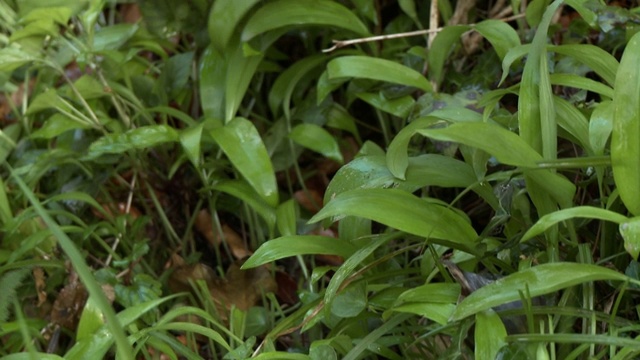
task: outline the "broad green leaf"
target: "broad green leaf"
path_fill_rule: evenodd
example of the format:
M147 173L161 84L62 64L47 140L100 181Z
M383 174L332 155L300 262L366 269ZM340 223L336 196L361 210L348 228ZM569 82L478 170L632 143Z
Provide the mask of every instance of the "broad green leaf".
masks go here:
M548 50L564 55L572 57L590 68L606 81L609 84L613 86L616 80L616 74L619 68L619 64L615 57L608 52L597 46L586 44L566 44L568 45L549 46Z
M450 56L451 52L455 46L459 45L461 35L465 32L472 28L467 25L455 25L453 26L446 26L438 33L430 47L427 55L429 78L439 84L442 80L445 62Z
M270 205L248 184L242 180L231 180L227 181L223 181L215 184L212 189L224 192L238 198L243 201L261 216L265 221L270 230L273 230L276 220L276 213L274 208Z
M410 68L398 63L388 60L364 56L344 56L332 60L327 64L328 78L332 79L349 77L362 78L395 83L407 86L412 86L428 92L432 91L430 82L420 73Z
M621 223L619 227L619 231L624 241L624 246L626 251L631 255L634 260L638 259L638 255L640 254L640 217L635 217L625 221Z
M367 290L365 282L357 282L348 285L345 289L342 289L330 303L330 309L332 314L341 318L348 318L357 316L367 307Z
M200 124L188 127L179 133L179 137L181 145L187 156L196 169L199 169L200 165L200 147L203 129L204 129L204 123L200 123Z
M380 92L378 93L363 93L355 94L358 98L383 111L402 118L406 118L414 107L415 101L412 97L408 95L393 99L388 99Z
M466 123L457 123L441 129L423 129L416 132L429 137L443 141L454 141L480 149L494 156L501 163L528 168L535 168L537 162L543 161L541 155L530 147L517 135L499 126L489 123L470 122ZM525 173L529 179L536 182L543 191L538 193L550 195L561 207L569 207L572 202L575 187L572 183L562 176L549 171L524 169ZM493 141L485 141L485 139L493 139Z
M278 191L274 171L268 153L256 128L249 120L239 117L237 117L223 127L216 128L211 131L211 135L225 153L233 165L245 179L266 202L268 204L273 207L277 206L278 202Z
M167 125L150 125L133 129L121 134L111 134L103 136L90 145L88 153L85 157L86 160L93 160L104 154L120 154L131 150L140 149L147 149L167 143L179 141L179 136L176 130Z
M557 116L557 121L558 125L565 130L578 141L578 145L579 145L590 154L592 153L591 145L589 139L589 122L582 112L568 101L556 96L553 96L554 109L555 109Z
M626 217L613 211L589 206L579 206L561 210L542 216L523 236L521 241L525 241L534 237L542 233L557 223L576 218L582 218L595 219L609 221L620 224L628 220Z
M0 71L6 72L10 72L24 65L32 62L38 59L36 57L24 51L18 47L14 46L8 46L0 49Z
M573 74L560 74L551 74L550 77L551 84L556 85L567 87L572 87L578 89L582 89L597 93L611 99L614 92L612 88L600 82L596 81L580 76Z
M531 50L532 44L523 44L509 49L502 61L502 76L499 85L501 85L509 74L509 70L511 66L514 62L528 54Z
M477 148L481 149L494 156L499 162L515 166L535 168L537 163L543 158L520 137L512 132L499 126L488 123L471 122L469 123L458 123L452 124L445 128L420 129L415 132L431 138L442 141L450 141L457 142ZM494 139L491 141L485 141L488 139Z
M326 126L338 129L347 131L355 136L357 142L360 143L362 142L356 125L356 121L354 117L349 114L343 107L336 103L332 103L328 113L326 116L327 120Z
M594 155L603 155L613 128L614 105L612 101L602 101L593 111L589 123L589 139Z
M91 338L105 323L105 318L93 297L90 297L85 304L79 321L76 333L76 341L85 341Z
M234 0L218 0L214 2L209 15L208 26L208 30L212 45L220 52L223 52L227 46L229 41L235 32L237 32L236 27L251 8L257 4L260 0L244 0L240 1Z
M498 352L506 343L505 339L507 334L504 324L499 316L491 309L476 313L476 321L474 334L475 352L474 351L476 359L495 359Z
M460 285L456 283L432 283L415 287L403 292L396 300L396 305L407 303L419 302L432 303L456 303L461 293Z
M258 35L274 29L290 26L318 25L342 28L353 32L363 37L370 36L367 27L348 9L339 3L333 1L321 0L280 0L268 3L256 11L248 21L242 33L242 40L247 41Z
M117 50L122 46L135 34L138 29L138 24L118 24L101 28L94 34L92 50L98 52L108 50Z
M614 179L622 201L630 212L635 215L640 215L640 193L638 189L640 182L640 137L640 65L640 33L636 33L628 43L622 56L621 62L615 80L613 105L614 103L614 118L611 142L611 156Z
M242 47L239 43L237 47L230 51L231 55L226 62L227 66L226 71L226 79L224 83L225 89L224 116L225 124L233 119L237 112L243 100L251 80L264 56L262 53L247 55L244 52Z
M250 258L242 265L242 269L247 269L252 268L287 257L302 255L314 255L318 254L342 256L346 258L353 254L356 250L353 246L344 240L325 236L307 235L293 235L291 236L285 236L270 240L262 244Z
M80 95L86 100L98 98L108 95L107 94L104 89L105 87L93 76L88 75L84 75L74 82L74 86ZM78 99L74 91L68 88L66 92L67 96Z
M203 110L205 117L222 121L225 115L224 107L225 101L225 92L226 74L228 63L223 54L212 46L208 46L205 50L200 59L199 69L200 75L200 97Z
M555 292L559 290L583 283L602 280L626 281L630 279L622 274L604 267L588 264L556 262L544 264L520 271L500 279L473 292L458 305L450 321L457 321L485 310L507 303L520 300L520 292L528 291L531 297L535 297ZM564 273L568 276L558 276Z
M341 164L344 161L337 142L335 138L327 131L318 125L312 124L301 124L294 127L289 135L290 138L297 144L319 153L330 159L334 160Z
M414 120L406 126L397 134L389 145L386 160L387 166L390 172L396 177L403 180L406 179L406 171L409 164L408 149L409 142L418 129L425 128L439 121L439 119L432 117L425 117Z
M278 107L282 106L286 118L290 119L290 103L291 97L299 81L312 70L327 61L329 57L322 55L316 55L307 57L297 62L292 65L279 75L270 90L268 101L270 109L275 118L278 116Z
M89 129L93 127L88 124L71 119L59 113L55 113L50 118L45 121L43 126L31 134L31 138L39 138L50 139L56 137L69 130L82 129Z
M11 354L3 356L3 360L33 360L32 354L28 352L19 353ZM35 354L39 360L65 360L65 358L58 356L59 355L38 352Z
M477 239L477 235L467 220L458 213L446 207L432 203L401 190L395 189L356 189L339 194L327 204L315 215L309 220L310 224L330 217L335 221L345 216L357 216L375 221L396 229L429 239L438 239L465 249L471 248Z
M296 220L298 217L296 202L292 199L291 199L279 205L276 211L276 223L278 230L282 236L292 236L296 235L296 231L297 227Z
M393 176L385 164L385 156L361 156L357 158L340 168L331 181L325 192L324 202L328 203L332 197L347 191L356 189L379 188L397 188L411 193L425 186L455 187L466 188L477 181L472 168L467 164L459 160L446 156L435 154L427 154L422 156L408 158L408 166L405 181Z
M473 28L477 31L490 42L501 60L503 60L508 51L513 48L520 45L520 39L515 29L503 21L489 19L479 23Z
M394 307L389 311L405 313L415 314L426 318L432 320L441 325L446 325L450 317L453 313L456 307L456 303L444 303L417 302L411 303L402 304Z

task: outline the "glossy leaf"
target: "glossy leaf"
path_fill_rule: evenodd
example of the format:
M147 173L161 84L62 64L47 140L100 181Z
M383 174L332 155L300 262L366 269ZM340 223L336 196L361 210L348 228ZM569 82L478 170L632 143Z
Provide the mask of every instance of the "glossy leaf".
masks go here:
M451 318L452 321L457 321L493 307L507 303L520 300L520 292L528 291L531 297L535 297L547 294L582 283L601 280L628 281L626 276L615 271L604 267L588 264L558 262L545 264L526 269L497 280L473 292L459 304ZM558 274L565 274L568 276L558 276Z
M120 154L131 150L140 149L147 149L167 143L179 141L179 135L172 127L165 125L149 125L151 126L140 127L121 134L110 134L102 137L95 141L89 148L86 159L90 160L95 159L104 154Z
M393 176L385 164L385 156L361 156L357 158L340 168L333 178L325 192L325 204L337 195L350 190L373 188L395 188L404 190L410 193L426 186L455 187L466 188L477 181L472 169L468 164L450 157L436 154L427 154L422 156L408 158L408 166L405 181Z
M614 179L621 198L626 207L635 215L640 215L640 193L638 189L640 182L640 135L640 66L640 33L636 33L631 39L625 48L615 80L613 105L614 109L613 129L611 141L611 156Z
M219 52L223 52L228 44L242 18L260 1L258 0L245 0L241 1L233 0L219 0L214 2L209 15L208 30L211 43Z
M310 219L311 224L330 217L335 221L345 216L356 216L372 220L393 228L430 239L439 239L466 249L472 247L477 238L477 235L467 220L458 213L443 206L432 203L401 190L395 189L358 189L345 192L338 195L333 199L318 213Z
M203 54L200 58L199 70L200 74L200 96L203 110L205 117L220 120L224 120L225 112L225 92L226 74L228 63L220 51L209 45L205 50Z
M237 117L226 125L212 130L211 135L225 153L234 166L246 180L265 201L268 204L273 207L277 206L278 202L278 194L275 176L269 156L260 136L254 125L248 120L243 118Z
M361 36L365 37L370 35L366 26L348 9L342 5L336 2L323 0L280 0L268 3L255 12L248 21L242 33L242 40L247 41L258 35L271 30L289 26L314 25L332 26L349 30Z
M576 60L586 65L590 68L606 81L610 85L614 85L619 64L615 57L598 46L587 44L568 44L566 45L550 46L549 50L563 55L570 56Z
M179 137L180 142L184 151L191 162L197 169L200 165L200 147L203 129L204 129L204 123L200 123L200 124L193 126L188 127L180 132Z
M624 241L624 246L626 251L631 255L634 260L637 260L640 253L640 217L636 217L621 223L619 227L619 231Z
M297 144L319 153L330 159L337 161L339 163L343 163L343 158L336 140L330 133L318 125L312 124L301 124L294 127L289 135L290 138Z
M294 199L289 200L279 205L276 211L276 223L278 230L282 236L292 236L296 235L296 231L297 227L296 220L298 215L297 212L297 208Z
M388 60L364 56L344 56L332 60L327 64L328 78L332 79L349 77L362 78L394 83L418 88L428 92L432 91L431 85L423 75L412 69L401 64Z
M553 85L557 85L561 86L587 90L604 96L611 99L614 93L612 88L602 83L585 77L572 74L550 74L550 80Z
M91 338L105 323L104 317L99 307L94 298L90 297L85 304L79 321L77 330L76 341L85 341Z
M578 206L572 208L560 210L543 216L524 234L521 241L525 241L544 232L549 228L558 223L575 218L582 218L595 219L609 221L620 224L626 221L626 217L615 212L609 210L588 206Z
M589 122L589 140L592 149L595 155L603 155L613 128L613 121L614 111L613 102L609 101L603 101L595 108L591 115Z
M242 269L247 269L252 268L284 258L299 255L315 255L319 254L330 255L335 255L347 257L354 253L356 249L350 244L344 240L325 236L307 235L293 235L276 238L263 243L247 261L242 265Z
M393 99L388 99L381 93L360 93L355 95L362 100L383 111L402 118L406 118L414 107L415 101L412 97L408 95Z
M568 101L556 96L553 96L554 109L555 109L557 116L557 124L575 138L580 146L590 154L592 153L591 145L589 139L589 122L582 112Z

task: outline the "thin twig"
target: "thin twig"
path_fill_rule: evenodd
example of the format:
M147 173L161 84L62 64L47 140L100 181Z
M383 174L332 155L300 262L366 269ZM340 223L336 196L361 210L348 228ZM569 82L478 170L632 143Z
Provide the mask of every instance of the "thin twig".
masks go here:
M328 53L340 48L352 45L370 42L401 38L425 35L439 32L445 27L441 27L436 29L422 30L386 35L382 35L370 37L353 39L347 40L332 40L334 46L327 49L322 50L323 53ZM506 22L525 17L524 13L501 19L496 19L500 21ZM477 24L471 24L469 26L473 27Z

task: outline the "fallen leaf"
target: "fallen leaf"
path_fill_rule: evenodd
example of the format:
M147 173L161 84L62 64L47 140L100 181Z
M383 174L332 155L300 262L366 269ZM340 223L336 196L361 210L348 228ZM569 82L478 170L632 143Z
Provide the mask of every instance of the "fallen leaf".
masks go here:
M237 259L243 259L252 254L247 248L242 238L231 228L223 223L221 227L222 233L218 232L212 222L212 218L208 210L204 209L197 214L194 226L207 240L212 247L219 247L223 240L233 255Z
M41 306L45 303L47 299L47 295L45 290L46 284L45 273L41 267L35 267L33 270L33 274L34 278L36 291L38 299L37 307Z

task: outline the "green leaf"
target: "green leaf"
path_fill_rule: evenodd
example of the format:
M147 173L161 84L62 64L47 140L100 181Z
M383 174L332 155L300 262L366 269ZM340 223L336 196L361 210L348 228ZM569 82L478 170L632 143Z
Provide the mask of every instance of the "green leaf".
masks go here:
M200 124L193 126L188 127L180 132L179 137L182 147L189 159L196 169L200 169L200 147L203 129L204 129L204 123L200 123Z
M558 262L545 264L523 270L489 284L473 292L459 304L452 316L451 321L457 321L485 310L507 303L520 300L520 292L527 292L532 297L548 294L572 286L587 282L602 280L628 281L628 277L613 270L604 267L588 264ZM566 274L566 276L559 276L559 274Z
M640 253L640 217L635 217L633 218L621 223L619 227L619 231L621 235L624 240L624 246L626 251L631 255L634 260L637 260Z
M116 50L123 46L138 30L138 24L118 24L102 28L95 33L92 50L98 52L108 50Z
M363 37L370 36L367 27L348 9L337 2L324 0L280 0L268 3L255 12L248 21L242 33L242 40L247 41L258 35L271 30L289 26L320 25L328 27L337 27L349 30Z
M211 131L211 135L222 149L236 169L240 172L245 179L266 202L266 203L275 208L278 203L278 191L274 171L268 153L256 128L249 120L239 117L237 117L223 127L216 128Z
M355 94L358 98L383 111L402 118L406 118L414 108L415 101L412 97L408 95L392 99L386 98L382 92L377 93L363 93Z
M397 188L411 193L425 186L457 187L466 188L477 181L472 168L467 164L459 160L446 156L435 154L427 154L422 156L408 158L408 166L405 181L393 176L385 164L385 156L360 156L340 168L333 178L326 190L324 200L327 204L334 196L350 190L373 188Z
M200 75L200 98L205 118L215 119L220 121L224 120L225 113L224 109L225 99L225 91L226 75L228 63L220 51L209 45L205 50L200 59L199 69Z
M557 223L576 218L582 218L595 219L609 221L620 224L628 220L626 217L613 211L589 206L579 206L561 210L542 216L523 236L521 241L525 241L534 237L542 233Z
M579 145L588 153L592 153L591 145L589 139L589 122L583 113L575 106L566 100L556 96L553 96L553 108L555 109L557 116L557 124L577 140Z
M254 7L260 0L245 0L241 1L233 0L218 0L214 2L209 15L208 26L209 38L211 39L211 43L219 52L223 52L227 46L230 39L237 30L237 26L250 9Z
M457 25L453 26L446 26L438 33L430 47L427 58L429 67L428 68L430 78L440 84L444 75L444 66L452 51L455 46L459 45L460 41L460 37L464 32L468 31L471 27L467 25Z
M343 240L331 237L311 235L294 235L292 236L285 236L270 240L262 244L250 258L242 265L242 269L247 269L255 267L284 258L299 255L314 255L318 254L343 256L347 258L357 250L350 244Z
M167 125L150 125L133 129L121 134L111 134L103 136L90 145L88 153L85 157L86 160L93 160L104 154L119 154L136 149L147 149L167 143L179 141L179 135L173 128Z
M292 199L291 199L279 205L276 211L276 222L278 230L282 236L292 236L296 234L297 225L295 220L298 218L296 202Z
M349 77L362 78L395 83L407 86L412 86L428 92L432 92L431 85L423 75L412 69L401 64L388 60L364 56L344 56L332 60L327 64L328 78L332 79Z
M85 304L79 321L76 333L76 341L88 341L105 323L105 319L103 314L93 297L90 297Z
M227 193L238 198L243 201L253 209L258 214L264 219L270 231L275 227L276 217L275 209L271 206L248 184L242 180L230 180L228 181L224 181L217 183L213 186L213 189Z
M330 309L332 314L341 318L348 318L357 316L367 307L367 293L366 282L357 282L350 284L344 289L338 293L331 303Z
M628 43L624 51L616 77L614 89L614 118L611 142L611 156L614 179L622 201L630 212L635 215L640 215L640 192L638 188L640 181L640 134L640 66L640 33L636 33Z
M593 111L589 123L589 141L592 149L595 155L603 155L613 128L614 107L612 101L602 101Z
M475 356L479 359L495 359L498 352L506 343L505 339L507 334L504 324L499 316L493 311L493 310L489 309L476 314L476 320L474 336L475 348Z
M344 161L337 142L335 138L327 131L318 125L312 124L300 124L293 128L289 136L297 144L319 153L330 159L334 160L341 164Z
M424 117L415 120L406 125L394 138L389 145L386 158L387 167L392 174L396 177L403 180L406 178L406 171L409 164L408 150L409 142L418 129L425 128L439 121L439 119L434 117Z
M69 130L82 129L88 129L93 128L89 124L70 119L66 116L59 113L55 113L50 118L45 121L43 126L31 134L31 137L36 139L39 138L50 139L56 137Z
M616 80L616 74L620 65L614 56L598 46L586 44L566 44L568 45L549 46L548 50L571 57L589 67L601 77L609 84L613 86Z
M515 29L503 21L488 19L479 23L473 28L477 31L491 43L494 49L501 60L504 60L505 56L510 49L520 45L520 39Z
M557 73L555 74L551 74L550 77L551 84L556 85L567 87L572 87L578 89L582 89L597 93L611 99L613 96L614 92L612 88L600 82L586 78L585 77L573 74L561 74Z
M376 221L390 227L429 239L439 239L460 248L467 249L472 248L477 238L477 234L466 219L458 213L448 208L417 197L397 189L358 189L345 192L338 195L327 204L315 215L309 220L310 224L326 218L331 218L335 221L345 216L356 216Z

